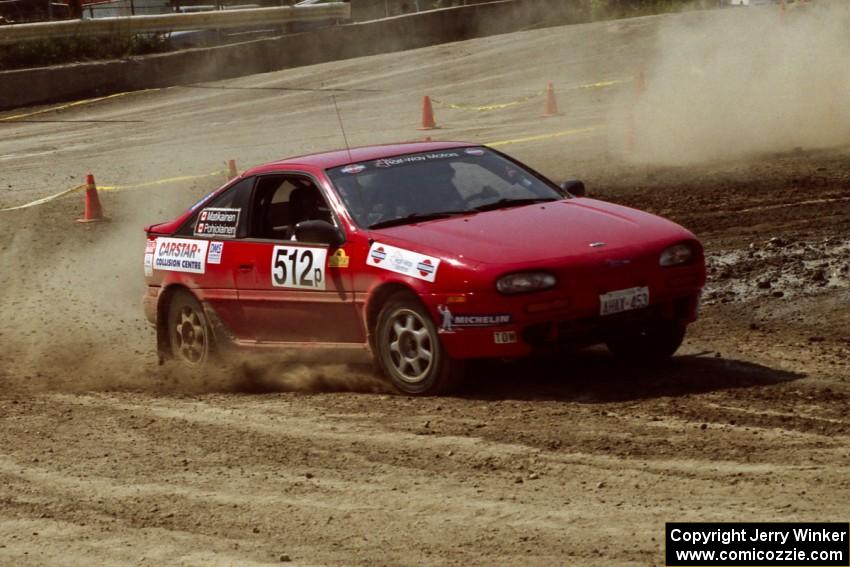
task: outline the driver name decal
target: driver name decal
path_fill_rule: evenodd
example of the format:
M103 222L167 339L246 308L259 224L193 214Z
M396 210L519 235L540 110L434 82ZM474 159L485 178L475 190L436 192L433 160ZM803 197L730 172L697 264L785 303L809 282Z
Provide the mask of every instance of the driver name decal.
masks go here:
M241 209L225 208L206 208L201 211L194 230L194 236L208 236L222 238L235 238L237 231Z
M373 266L433 283L436 277L440 263L439 259L403 249L376 242L372 244L367 259L367 265Z
M206 260L209 241L167 238L158 238L156 242L156 248L153 258L153 269L157 270L193 273L201 274L205 273Z

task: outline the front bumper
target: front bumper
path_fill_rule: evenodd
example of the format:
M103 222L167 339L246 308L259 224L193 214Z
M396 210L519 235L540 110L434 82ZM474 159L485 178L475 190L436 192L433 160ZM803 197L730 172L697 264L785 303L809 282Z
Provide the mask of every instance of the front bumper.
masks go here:
M434 294L421 298L432 311L440 333L442 344L452 358L462 359L481 358L513 358L545 353L572 347L582 347L603 343L613 338L628 335L661 321L674 321L684 325L696 321L701 287L694 287L686 289L653 290L649 307L605 316L599 315L599 302L577 305L564 298L557 299L557 292L508 297L497 294ZM480 323L475 326L446 324L447 308L451 313L451 320ZM552 309L539 311L533 310L549 304Z

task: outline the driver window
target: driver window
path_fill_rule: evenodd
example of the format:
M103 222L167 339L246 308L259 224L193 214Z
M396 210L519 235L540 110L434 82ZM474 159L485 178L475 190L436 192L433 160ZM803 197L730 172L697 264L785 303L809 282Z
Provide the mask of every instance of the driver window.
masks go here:
M455 184L463 199L472 207L501 198L521 198L527 196L523 188L500 177L477 163L458 162L453 165L457 173L455 177Z
M297 176L268 176L260 179L256 187L252 209L252 224L250 236L254 238L281 240L294 240L295 225L305 220L323 220L333 223L330 209L319 190L309 178Z

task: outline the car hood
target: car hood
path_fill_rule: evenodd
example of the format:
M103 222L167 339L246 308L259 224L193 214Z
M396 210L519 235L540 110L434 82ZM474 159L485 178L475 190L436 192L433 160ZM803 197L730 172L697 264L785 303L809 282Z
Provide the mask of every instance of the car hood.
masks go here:
M664 241L693 238L692 234L674 223L648 213L592 199L581 198L496 210L470 215L407 225L372 231L372 239L413 249L426 254L463 259L472 263L493 263L508 264L541 262L552 259L584 254L595 250L610 251Z

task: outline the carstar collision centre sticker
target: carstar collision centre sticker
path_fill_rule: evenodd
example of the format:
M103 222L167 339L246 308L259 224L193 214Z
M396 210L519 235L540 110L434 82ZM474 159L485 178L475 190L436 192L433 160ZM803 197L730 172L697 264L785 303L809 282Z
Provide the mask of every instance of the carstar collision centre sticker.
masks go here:
M206 261L209 240L198 240L167 238L157 238L153 266L155 270L174 271L201 274L205 273Z
M367 265L373 266L433 283L436 277L440 263L439 259L403 249L376 242L371 247L367 259Z

